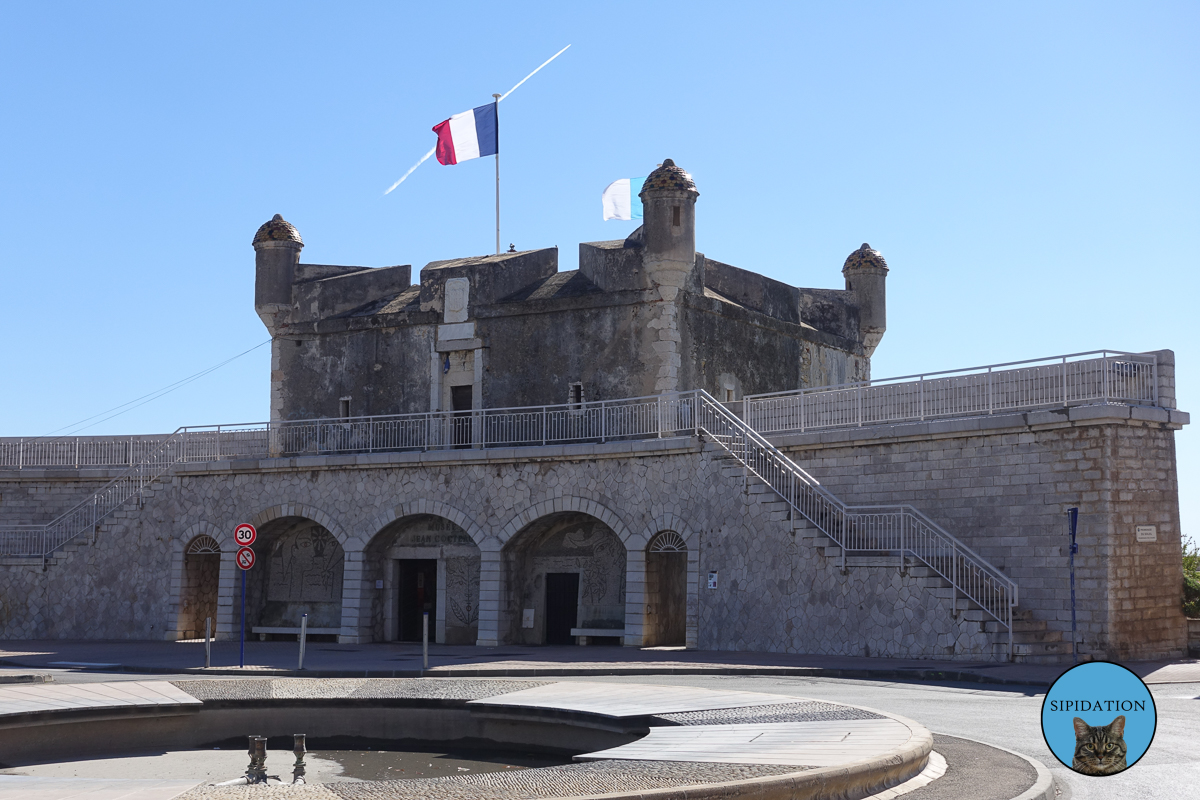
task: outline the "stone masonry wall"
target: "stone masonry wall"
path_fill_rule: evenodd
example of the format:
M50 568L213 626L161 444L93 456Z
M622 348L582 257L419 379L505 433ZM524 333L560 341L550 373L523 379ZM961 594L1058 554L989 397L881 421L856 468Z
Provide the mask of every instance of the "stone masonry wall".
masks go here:
M185 545L203 533L222 543L217 632L229 636L235 612L234 525L298 517L315 521L331 533L344 551L341 640L368 641L377 636L373 538L397 521L420 515L442 516L466 532L480 550L478 642L503 643L521 610L506 607L504 553L535 521L567 511L591 515L614 532L626 549L625 642L640 645L646 620L645 549L656 533L670 530L682 536L688 548L687 639L691 647L789 652L980 659L992 653L978 620L957 616L917 577L883 566L854 566L845 575L781 514L777 496L730 474L717 446L685 438L611 444L482 451L462 450L191 464L106 521L93 544L75 543L44 573L39 566L0 565L0 638L174 638L178 632ZM1081 639L1086 652L1124 659L1183 654L1186 631L1179 607L1179 529L1172 432L1185 418L1161 409L1091 408L799 435L779 440L798 462L841 497L856 503L911 503L1020 583L1021 605L1058 630L1069 629L1065 507L1081 507L1080 552L1077 562ZM1136 542L1135 525L1156 525L1157 542ZM717 588L707 588L708 572L717 572Z
M0 524L43 524L49 522L106 484L121 471L86 470L82 473L74 470L12 470L0 472Z
M538 518L570 511L593 515L617 534L626 550L626 644L640 644L645 616L645 551L651 537L668 529L682 535L689 549L688 638L692 647L857 654L867 652L945 658L949 642L956 657L979 658L987 654L978 623L958 622L927 593L909 600L904 581L888 575L885 583L873 583L866 569L844 576L813 549L795 545L790 522L769 511L773 495L746 493L740 479L722 474L723 463L691 439L646 442L504 451L385 454L186 466L185 471L157 487L141 503L123 510L103 526L95 545L80 545L43 573L40 567L0 567L0 636L7 638L172 638L176 635L185 544L201 533L215 537L223 546L217 632L232 631L236 586L231 533L238 521L263 525L280 517L308 517L331 531L345 551L342 641L370 640L374 626L371 597L376 590L363 561L368 541L398 518L433 513L457 523L481 547L480 644L501 641L519 610L500 607L505 593L500 558L505 545ZM715 590L696 585L709 569L723 576Z
M1073 505L1080 509L1076 565L1078 626L1081 652L1109 658L1153 658L1183 655L1186 637L1180 603L1180 533L1173 433L1185 416L1159 409L1102 406L897 426L854 429L780 437L776 441L799 464L834 493L851 504L912 504L1019 584L1020 607L1030 609L1052 629L1070 631L1069 542L1065 510ZM1137 542L1135 531L1138 525L1155 525L1157 542Z

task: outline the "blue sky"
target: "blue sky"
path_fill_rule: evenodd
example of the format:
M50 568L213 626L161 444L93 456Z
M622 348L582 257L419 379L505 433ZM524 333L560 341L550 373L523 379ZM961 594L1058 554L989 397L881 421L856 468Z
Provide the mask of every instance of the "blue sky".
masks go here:
M873 363L878 377L1104 348L1177 351L1181 408L1197 411L1200 361L1190 322L1197 281L1199 5L1114 3L605 3L456 4L453 16L437 4L8 4L0 9L0 252L4 276L0 400L5 435L42 435L183 378L267 340L253 309L253 232L274 213L282 213L305 236L305 262L382 266L485 253L493 249L493 167L489 158L444 168L431 159L390 196L382 192L433 144L432 125L504 91L566 43L573 47L502 104L503 242L526 248L558 245L563 269L574 269L579 241L619 238L634 226L600 219L599 190L616 178L644 175L666 156L692 171L699 187L698 247L710 256L802 286L841 287L840 263L865 240L890 262L888 330ZM268 408L268 352L265 346L163 398L86 429L87 433L154 433L182 425L264 419ZM1186 534L1200 509L1189 497L1200 473L1198 434L1186 429L1177 437Z

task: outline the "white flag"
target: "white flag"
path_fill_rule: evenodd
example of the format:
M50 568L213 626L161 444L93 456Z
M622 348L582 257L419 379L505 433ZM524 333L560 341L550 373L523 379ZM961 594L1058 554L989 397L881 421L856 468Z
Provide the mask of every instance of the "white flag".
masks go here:
M645 177L629 179L620 179L607 186L602 195L603 220L624 220L641 219L643 215L642 203L639 196ZM637 192L633 191L633 186L637 186Z

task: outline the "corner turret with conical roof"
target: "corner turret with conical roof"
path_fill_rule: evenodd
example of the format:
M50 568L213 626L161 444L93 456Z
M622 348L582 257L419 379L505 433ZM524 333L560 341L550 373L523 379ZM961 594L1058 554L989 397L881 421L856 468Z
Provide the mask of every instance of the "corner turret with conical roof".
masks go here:
M846 284L846 290L851 294L858 311L860 337L865 353L869 357L880 342L886 330L886 277L889 270L886 262L880 253L864 242L860 248L852 252L847 258L842 269Z
M292 305L292 289L295 278L295 272L304 243L297 229L279 214L275 214L272 219L260 226L252 241L256 256L255 306L260 319L274 335L280 313L286 311Z
M668 158L646 178L639 195L643 205L643 250L642 261L646 278L659 295L657 313L648 330L650 355L657 367L652 389L656 393L679 390L682 361L679 305L681 293L696 268L695 219L695 204L699 194L691 175Z

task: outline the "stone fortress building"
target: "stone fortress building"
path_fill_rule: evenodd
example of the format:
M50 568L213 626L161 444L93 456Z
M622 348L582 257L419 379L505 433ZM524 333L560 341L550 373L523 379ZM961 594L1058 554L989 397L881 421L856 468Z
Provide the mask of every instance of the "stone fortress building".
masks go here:
M556 248L430 262L413 281L410 266L374 268L301 264L302 236L278 214L255 233L255 309L272 335L270 423L165 436L0 442L0 635L7 637L194 638L214 619L218 638L236 637L239 606L233 528L250 521L259 531L248 581L247 624L251 636L293 636L304 613L311 633L350 642L420 640L422 613L429 613L434 641L449 644L603 643L928 658L1058 660L1071 658L1064 509L1080 507L1079 650L1087 657L1174 657L1186 651L1186 624L1180 609L1179 523L1173 435L1188 419L1175 408L1173 354L1102 354L1040 365L889 384L871 384L870 358L886 330L886 262L866 244L846 258L843 290L797 288L706 257L695 246L697 189L688 174L667 159L643 185L644 225L625 240L580 244L579 270L559 272Z
M869 378L869 358L885 331L886 262L866 245L845 263L846 290L800 289L706 257L695 249L695 206L698 194L690 176L668 159L645 183L645 224L626 240L580 244L578 271L559 271L557 248L433 262L422 268L415 284L408 265L375 269L298 263L303 241L295 228L277 215L256 233L256 310L273 336L271 414L273 420L513 407L636 397L699 387L726 401L757 393L849 382Z

